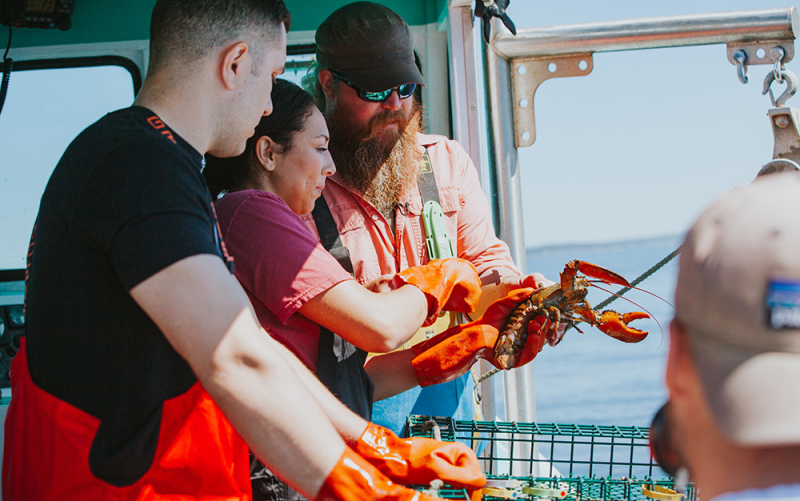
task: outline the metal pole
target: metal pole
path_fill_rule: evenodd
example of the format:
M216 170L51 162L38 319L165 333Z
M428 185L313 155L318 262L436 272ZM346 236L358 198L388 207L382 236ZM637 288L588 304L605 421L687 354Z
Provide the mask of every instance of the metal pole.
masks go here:
M560 55L574 53L603 52L725 43L739 43L794 39L800 28L800 21L796 7L678 16L657 17L607 22L601 22L520 29L515 37L504 30L492 41L492 46L499 55L507 59Z
M487 123L487 108L485 104L485 97L482 44L480 29L475 29L472 22L473 14L470 0L461 5L452 5L448 11L450 31L449 36L451 103L454 137L468 152L478 171L482 186L487 197L491 198L490 163L488 158ZM505 421L505 410L502 406L504 392L502 378L490 378L481 382L481 408L483 419ZM491 364L482 360L478 363L477 374L483 374L494 368Z
M490 49L485 51L485 66L487 77L487 95L489 111L490 159L492 166L496 226L500 238L508 243L514 261L523 273L526 271L526 255L522 209L520 173L517 148L515 144L514 121L512 102L509 95L511 87L509 62ZM532 422L536 419L532 363L526 366L504 373L506 419L512 421ZM503 29L499 23L495 21L493 30Z

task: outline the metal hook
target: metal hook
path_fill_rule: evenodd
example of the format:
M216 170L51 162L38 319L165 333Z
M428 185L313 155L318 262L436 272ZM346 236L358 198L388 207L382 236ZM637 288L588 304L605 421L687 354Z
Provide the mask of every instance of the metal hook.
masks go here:
M746 63L746 54L744 51L740 50L733 54L733 58L736 64L738 77L742 84L747 84L749 80L748 72L749 74L749 68Z
M769 55L773 62L774 66L774 70L775 80L779 83L783 83L782 74L784 68L782 60L785 54L783 49L780 47L774 47L770 50Z
M797 76L783 67L780 72L780 73L787 83L787 89L776 99L773 94L771 87L771 85L776 79L774 70L768 73L764 81L763 95L769 93L773 106L778 107L782 107L798 90L799 85Z

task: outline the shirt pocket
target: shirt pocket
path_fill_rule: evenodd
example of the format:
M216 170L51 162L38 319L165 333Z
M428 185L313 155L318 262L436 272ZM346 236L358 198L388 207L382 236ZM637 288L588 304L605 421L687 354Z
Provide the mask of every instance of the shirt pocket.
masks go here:
M446 216L448 213L453 214L458 212L465 207L465 198L460 189L456 187L445 187L438 190L439 198L439 203ZM411 216L421 216L423 207L422 200L419 197L409 202L407 209Z
M464 197L459 189L454 187L452 188L445 187L440 193L441 200L440 201L444 215L445 223L448 235L453 244L454 251L457 257L459 254L459 237L458 233L459 221L459 215L464 206Z
M456 213L464 208L466 200L460 189L453 187L445 187L439 191L440 199L440 204L444 213L446 214L451 213Z
M365 230L365 215L356 207L352 207L342 206L337 208L336 213L334 217L340 222L339 227L339 231L340 235L344 235L348 233L358 232L360 230Z

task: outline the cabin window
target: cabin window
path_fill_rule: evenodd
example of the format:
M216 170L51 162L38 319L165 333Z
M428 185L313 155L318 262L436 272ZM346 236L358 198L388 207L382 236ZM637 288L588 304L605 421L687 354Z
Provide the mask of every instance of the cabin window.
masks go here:
M285 71L279 78L288 80L302 86L301 80L304 78L315 61L315 50L313 46L296 46L289 48L286 60Z
M44 188L53 170L69 143L85 128L110 111L130 106L133 101L138 74L118 65L81 67L54 67L38 69L19 69L12 72L6 100L0 118L0 273L24 269L30 235Z

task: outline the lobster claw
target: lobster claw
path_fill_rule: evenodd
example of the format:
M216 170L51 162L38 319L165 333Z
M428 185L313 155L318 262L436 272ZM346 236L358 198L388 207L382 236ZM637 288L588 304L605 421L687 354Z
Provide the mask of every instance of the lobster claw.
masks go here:
M598 279L608 284L613 284L630 287L630 283L622 276L612 271L600 266L587 262L578 260L574 260L567 263L564 271L569 276L574 277L579 272L586 276ZM567 289L563 283L561 288Z
M620 341L628 343L636 343L645 339L650 332L644 331L628 326L629 322L639 319L650 318L649 314L642 312L631 312L620 315L619 313L613 310L605 310L599 314L596 318L595 324L599 330L611 337Z

